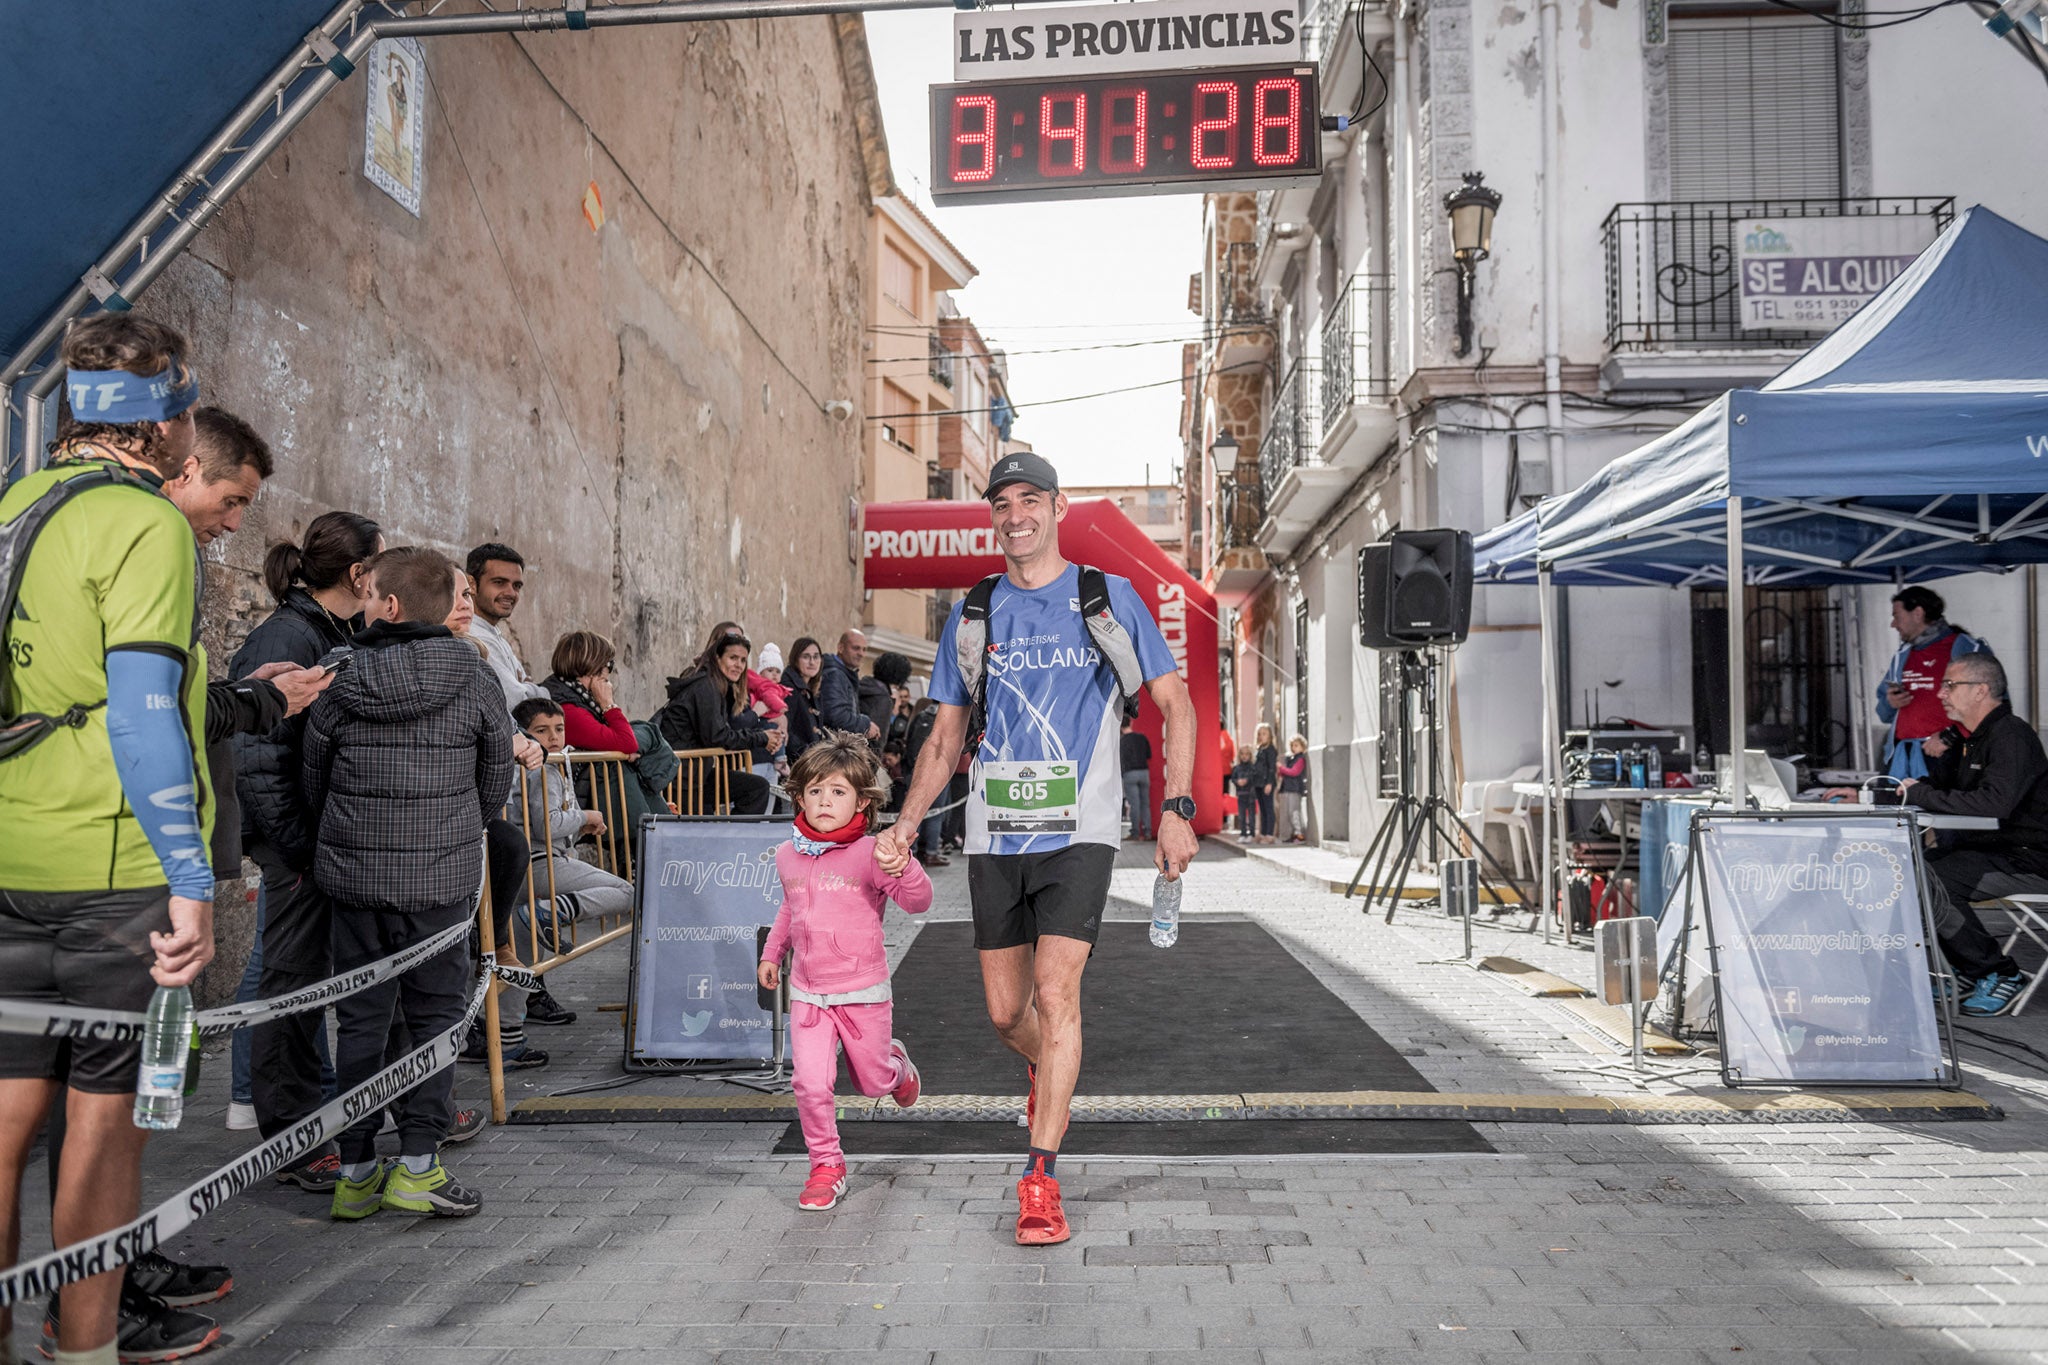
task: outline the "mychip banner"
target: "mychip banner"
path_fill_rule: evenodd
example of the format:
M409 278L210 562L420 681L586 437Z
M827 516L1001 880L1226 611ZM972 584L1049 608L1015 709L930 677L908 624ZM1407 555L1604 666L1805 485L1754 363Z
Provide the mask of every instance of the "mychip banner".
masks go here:
M1949 1083L1955 1075L1946 1058L1930 973L1931 938L1923 909L1916 828L1906 814L1829 816L1748 815L1720 811L1696 818L1696 874L1701 880L1716 971L1719 1035L1727 1083Z
M654 819L644 822L637 872L640 903L633 945L629 1059L766 1060L772 1056L771 1017L758 1003L756 976L757 929L772 924L783 899L773 854L791 831L786 819Z

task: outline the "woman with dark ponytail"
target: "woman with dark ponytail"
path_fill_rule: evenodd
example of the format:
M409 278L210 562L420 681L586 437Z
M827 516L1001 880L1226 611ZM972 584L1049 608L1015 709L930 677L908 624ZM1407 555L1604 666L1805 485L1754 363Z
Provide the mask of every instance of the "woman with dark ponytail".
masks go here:
M235 735L236 788L243 811L245 850L263 872L259 906L261 968L255 995L266 998L288 993L331 976L331 907L310 876L316 830L300 786L305 712L263 735ZM300 544L275 544L266 555L263 578L278 607L247 639L231 663L231 676L239 681L269 663L285 660L307 668L335 649L350 646L365 598L365 563L385 547L378 524L358 514L336 510L313 519ZM320 1106L325 1014L316 1009L256 1025L251 1034L250 1081L257 1125L266 1139L284 1130ZM339 1162L330 1144L279 1176L309 1189L331 1188Z

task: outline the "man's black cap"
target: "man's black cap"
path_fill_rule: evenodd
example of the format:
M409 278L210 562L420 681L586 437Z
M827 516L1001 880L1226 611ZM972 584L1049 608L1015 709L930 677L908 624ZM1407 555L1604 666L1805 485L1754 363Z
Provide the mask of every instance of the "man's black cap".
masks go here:
M1022 451L1003 457L992 470L985 497L992 501L1002 487L1014 483L1025 483L1049 493L1059 492L1058 478L1054 467L1042 457L1032 452Z

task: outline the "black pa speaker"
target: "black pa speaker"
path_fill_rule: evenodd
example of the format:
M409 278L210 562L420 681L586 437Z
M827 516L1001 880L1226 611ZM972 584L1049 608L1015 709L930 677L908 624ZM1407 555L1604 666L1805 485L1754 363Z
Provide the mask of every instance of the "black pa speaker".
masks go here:
M1472 537L1469 532L1443 529L1394 533L1388 540L1361 548L1358 558L1358 608L1360 644L1381 650L1463 643L1469 632L1473 561Z

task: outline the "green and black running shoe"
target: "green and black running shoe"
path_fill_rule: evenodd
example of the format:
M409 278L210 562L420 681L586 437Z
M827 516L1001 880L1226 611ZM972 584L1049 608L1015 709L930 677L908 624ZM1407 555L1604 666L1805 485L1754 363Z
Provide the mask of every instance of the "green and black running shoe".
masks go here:
M415 1175L401 1163L392 1167L382 1195L382 1207L391 1210L442 1217L466 1217L475 1214L481 1206L481 1194L455 1182L437 1157L427 1173Z
M345 1221L359 1221L377 1212L383 1206L384 1192L389 1172L380 1164L360 1181L350 1180L345 1173L339 1175L334 1190L330 1207L330 1219Z

